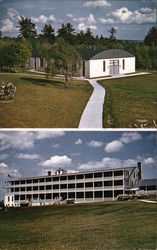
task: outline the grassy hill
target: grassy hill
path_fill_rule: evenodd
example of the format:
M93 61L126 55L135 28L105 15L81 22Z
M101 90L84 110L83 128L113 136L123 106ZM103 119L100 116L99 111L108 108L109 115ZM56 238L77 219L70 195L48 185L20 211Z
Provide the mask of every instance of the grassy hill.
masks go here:
M130 202L108 202L96 204L68 205L59 206L18 208L10 208L7 216L1 209L0 211L0 249L53 249L80 250L91 249L130 250L141 249L154 250L157 246L157 208L156 204L144 203L138 201Z
M103 124L105 128L134 128L138 127L139 128L144 127L153 128L155 127L154 120L157 125L157 80L156 82L157 77L157 73L153 72L152 74L147 75L135 76L124 78L115 79L100 81L101 85L105 87L106 91L106 97L104 105L104 122Z
M0 115L1 113L0 126L2 128L77 128L83 111L90 96L93 90L90 84L86 81L71 80L69 83L69 87L67 90L65 87L64 79L52 78L48 80L43 76L19 75L15 75L11 74L6 75L0 74L0 81L11 82L17 87L17 91L14 99L12 102L4 103L0 102Z

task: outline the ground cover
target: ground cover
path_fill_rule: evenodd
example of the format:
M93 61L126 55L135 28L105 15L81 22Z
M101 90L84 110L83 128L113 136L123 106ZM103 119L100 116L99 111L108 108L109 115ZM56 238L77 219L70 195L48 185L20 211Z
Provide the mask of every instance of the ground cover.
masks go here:
M69 80L69 87L67 90L65 87L64 79L52 78L54 79L47 79L42 76L20 75L6 74L0 74L0 81L10 81L16 86L17 90L14 100L11 102L6 103L0 102L0 127L3 128L77 128L83 111L90 96L93 90L91 86L87 81L75 80Z
M157 235L157 230L156 226L157 222L157 208L156 204L144 203L137 201L129 201L125 202L110 202L94 204L72 205L41 207L15 208L10 208L7 215L0 209L0 249L63 249L70 250L77 249L81 250L90 249L118 249L122 250L149 249L156 249Z
M100 84L105 87L106 91L106 97L104 105L104 111L103 126L106 128L134 128L139 127L137 128L145 127L152 128L156 127L157 121L157 80L156 82L157 76L157 72L152 72L151 74L147 75L136 76L132 76L127 78L123 78L99 81Z

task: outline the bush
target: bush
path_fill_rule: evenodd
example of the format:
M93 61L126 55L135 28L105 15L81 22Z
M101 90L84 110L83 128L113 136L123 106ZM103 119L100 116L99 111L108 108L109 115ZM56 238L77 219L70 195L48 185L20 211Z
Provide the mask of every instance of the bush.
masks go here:
M142 193L140 194L126 194L122 195L124 194L118 196L118 200L123 201L127 200L142 199L154 199L152 200L157 199L157 195L155 194L146 194Z
M2 82L0 85L0 100L4 101L8 100L12 100L15 94L16 90L16 88L11 82L7 83Z

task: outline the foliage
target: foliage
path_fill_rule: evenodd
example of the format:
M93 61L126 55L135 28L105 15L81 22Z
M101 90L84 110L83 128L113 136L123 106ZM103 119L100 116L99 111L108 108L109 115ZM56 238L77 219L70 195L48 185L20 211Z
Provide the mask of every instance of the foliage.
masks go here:
M48 43L53 44L55 41L55 31L52 27L51 24L45 24L45 25L41 31L43 34L38 36L40 37L38 38L42 39L45 39Z
M157 27L154 26L151 28L150 29L144 40L145 45L152 46L157 46Z
M116 36L117 30L113 27L109 30L108 31L110 35L110 40L116 40Z
M58 34L58 38L61 38L65 40L65 42L72 44L72 45L75 44L75 29L72 24L68 23L66 24L62 24L61 28L60 29L59 28L57 32Z
M137 194L121 194L118 196L118 200L122 201L129 200L142 199L146 199L148 200L153 199L151 200L157 199L157 195L154 193L155 194L144 193L141 193Z
M31 19L23 17L24 16L21 16L21 20L19 20L18 25L19 23L18 29L19 27L19 37L28 38L26 39L31 38L35 38L36 36L36 30L35 25L31 20Z
M56 42L53 47L56 55L56 63L57 67L60 71L65 77L66 81L66 89L68 86L68 78L72 77L77 73L80 68L81 62L81 58L79 54L76 50L74 46L70 45L63 40L65 39L59 38Z
M13 99L14 96L16 91L16 88L11 82L7 83L2 82L0 85L0 100L4 100L4 101Z

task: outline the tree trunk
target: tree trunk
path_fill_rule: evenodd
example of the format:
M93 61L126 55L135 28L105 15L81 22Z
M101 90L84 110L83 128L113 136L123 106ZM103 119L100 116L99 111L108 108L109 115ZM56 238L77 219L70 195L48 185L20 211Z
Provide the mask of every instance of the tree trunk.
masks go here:
M66 88L68 88L68 77L66 75L65 79L66 77Z

